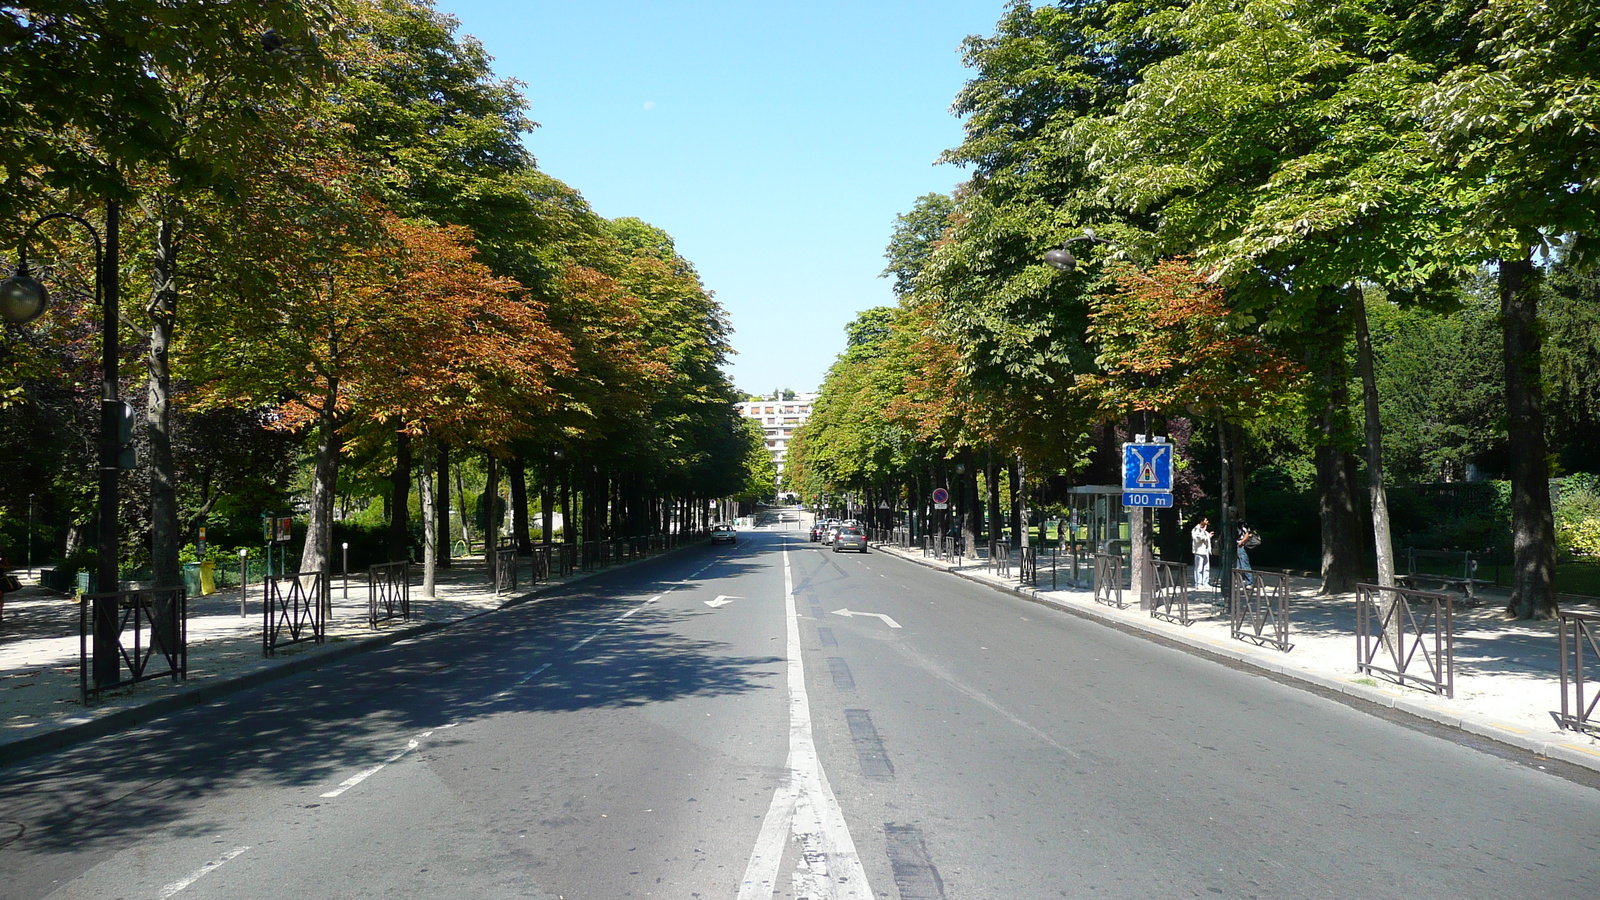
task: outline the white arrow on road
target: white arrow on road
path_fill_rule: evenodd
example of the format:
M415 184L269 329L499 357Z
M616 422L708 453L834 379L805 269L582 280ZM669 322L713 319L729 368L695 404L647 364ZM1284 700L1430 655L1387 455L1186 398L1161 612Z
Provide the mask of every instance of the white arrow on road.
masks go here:
M891 628L902 628L895 620L886 614L861 612L846 609L834 610L833 614L846 617L863 616L875 617L880 619Z
M704 601L705 604L713 608L718 608L728 604L735 600L744 598L724 595L718 595L714 600Z

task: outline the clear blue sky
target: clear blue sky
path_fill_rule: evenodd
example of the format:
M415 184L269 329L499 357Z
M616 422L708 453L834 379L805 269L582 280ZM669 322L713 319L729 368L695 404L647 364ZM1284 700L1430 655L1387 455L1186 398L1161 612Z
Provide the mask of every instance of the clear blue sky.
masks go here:
M1002 0L900 0L774 4L744 2L552 2L520 0L437 0L437 9L452 15L494 55L496 74L521 80L538 128L527 140L542 169L579 190L603 217L636 216L668 231L727 310L735 330L731 375L739 389L757 393L778 388L814 389L843 345L843 327L860 310L894 302L889 280L878 277L895 218L927 192L948 192L966 177L962 170L933 161L961 140L961 123L948 109L970 72L961 65L960 44L968 34L990 34L1004 9Z

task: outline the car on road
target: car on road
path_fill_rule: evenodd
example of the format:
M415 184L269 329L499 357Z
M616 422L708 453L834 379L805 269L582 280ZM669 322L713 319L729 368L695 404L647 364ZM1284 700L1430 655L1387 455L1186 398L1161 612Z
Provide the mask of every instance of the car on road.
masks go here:
M736 544L736 535L734 527L728 524L714 524L711 530L711 543L714 545L720 543Z
M864 531L856 526L841 526L837 532L832 543L834 552L841 552L845 550L857 550L862 553L868 553L867 537Z
M810 540L814 542L818 542L822 541L829 527L837 523L837 520L831 518L818 521L812 527L810 533Z

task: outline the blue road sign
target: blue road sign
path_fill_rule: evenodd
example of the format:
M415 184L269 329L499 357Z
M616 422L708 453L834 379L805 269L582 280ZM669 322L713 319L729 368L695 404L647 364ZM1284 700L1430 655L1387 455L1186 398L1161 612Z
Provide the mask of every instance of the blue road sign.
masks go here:
M1169 508L1173 506L1173 495L1169 492L1143 491L1125 491L1122 495L1122 503L1123 507L1142 508Z
M1123 443L1123 490L1137 492L1171 492L1173 483L1173 445L1165 443Z

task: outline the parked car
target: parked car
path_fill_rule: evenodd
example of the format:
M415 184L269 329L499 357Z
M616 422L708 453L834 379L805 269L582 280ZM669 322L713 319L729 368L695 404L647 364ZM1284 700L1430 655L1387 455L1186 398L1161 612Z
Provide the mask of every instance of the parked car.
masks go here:
M838 529L833 542L833 552L841 552L845 550L857 550L862 553L868 552L867 537L863 529L855 526L843 526Z
M714 545L718 543L736 544L736 533L734 527L728 524L714 524L711 530L711 543Z
M829 518L817 521L813 526L810 533L810 540L814 542L821 542L827 530L831 525L838 523L836 519Z
M827 526L824 531L821 541L823 545L831 545L836 537L839 531L844 526L836 523Z

